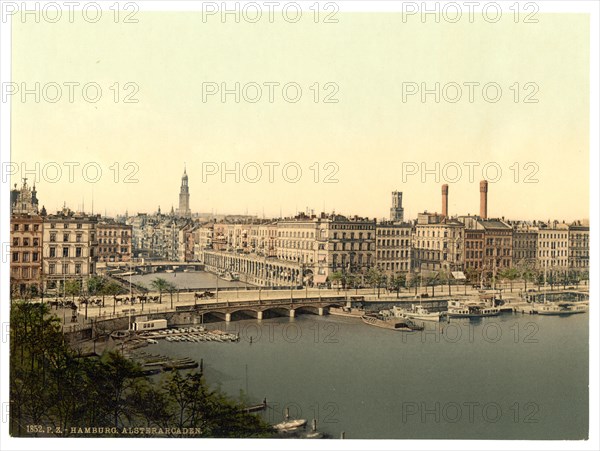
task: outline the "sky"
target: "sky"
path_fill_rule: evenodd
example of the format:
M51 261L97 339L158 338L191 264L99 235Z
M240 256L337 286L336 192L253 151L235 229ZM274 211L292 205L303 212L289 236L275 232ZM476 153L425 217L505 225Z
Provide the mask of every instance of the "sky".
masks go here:
M307 17L294 24L279 20L254 23L211 20L204 22L200 13L138 12L138 23L116 23L107 16L98 22L13 22L13 84L41 93L12 97L11 156L16 184L26 171L30 184L35 178L40 202L52 213L65 203L73 209L91 211L108 215L176 209L184 165L189 176L191 210L197 212L285 216L309 209L372 217L388 217L392 190L404 192L405 217L414 219L419 211L441 211L441 184L450 185L449 214L478 214L480 179L490 179L488 215L516 219L578 219L589 218L589 16L578 14L538 14L539 23L516 23L508 16L497 23L404 22L398 13L338 13L338 23L316 23ZM421 98L423 87L431 93ZM231 90L222 99L223 88Z

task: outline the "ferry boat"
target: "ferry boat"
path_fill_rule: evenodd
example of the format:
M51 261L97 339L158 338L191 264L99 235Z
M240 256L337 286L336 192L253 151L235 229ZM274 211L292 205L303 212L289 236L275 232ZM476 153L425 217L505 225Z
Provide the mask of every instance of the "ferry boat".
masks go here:
M458 300L448 301L448 310L447 314L449 318L476 318L494 316L499 315L500 309L494 306L491 306L485 303L480 302L476 303L466 303Z
M554 303L550 302L546 302L536 307L535 310L539 315L558 315L562 316L580 313L586 313L588 310L588 306L583 303L559 302Z
M424 321L431 321L438 322L444 319L446 315L446 312L432 312L428 310L424 307L420 305L411 304L410 309L404 309L398 306L392 306L391 312L394 317L401 318L406 318Z
M423 330L424 327L413 322L411 319L407 318L396 319L378 314L366 314L361 316L362 321L366 324L382 328L399 331L410 331Z
M361 308L347 307L329 307L329 314L337 316L341 316L359 318L365 315L365 310Z

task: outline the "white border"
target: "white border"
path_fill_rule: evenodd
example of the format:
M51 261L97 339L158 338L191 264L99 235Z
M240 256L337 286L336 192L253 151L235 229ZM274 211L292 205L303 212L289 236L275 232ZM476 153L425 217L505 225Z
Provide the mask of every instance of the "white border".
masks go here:
M257 450L286 448L290 450L301 450L309 447L314 450L345 449L359 450L373 448L385 450L401 448L410 449L480 450L535 449L562 450L566 448L576 450L600 450L598 427L599 421L599 333L600 319L598 306L599 258L600 190L599 89L599 47L600 37L598 24L600 5L597 1L537 1L541 12L573 12L590 14L590 180L591 190L590 221L591 225L590 298L590 440L565 442L557 441L402 440L344 440L307 441L303 440L250 440L198 439L17 439L8 436L8 422L2 421L0 425L0 450L21 450L46 449L50 450L79 449L93 450L120 449L162 450L166 448L187 450L208 449L234 449ZM9 349L4 325L9 318L9 266L6 256L2 255L0 274L0 320L3 324L0 358L0 375L1 393L0 400L4 403L8 399ZM401 11L402 4L411 2L377 1L337 1L341 11ZM0 23L0 81L10 83L11 42L10 23ZM137 1L141 11L169 11L200 10L200 2L190 1ZM10 161L10 103L0 103L0 153L2 162ZM0 189L0 242L9 243L9 215L8 211L10 183L2 183ZM313 4L315 0L301 1L304 10ZM502 1L502 10L506 10L515 1ZM114 4L116 0L101 3L105 9ZM4 404L1 412L4 420ZM480 4L491 3L482 0ZM290 3L282 0L281 4Z

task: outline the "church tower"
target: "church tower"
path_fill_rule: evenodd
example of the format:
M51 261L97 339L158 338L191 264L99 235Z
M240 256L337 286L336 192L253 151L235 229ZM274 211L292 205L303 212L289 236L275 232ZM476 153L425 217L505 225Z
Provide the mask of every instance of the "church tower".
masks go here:
M185 166L184 167L184 172L181 180L181 184L179 198L179 207L177 211L179 217L191 218L191 212L189 206L189 199L190 195L189 193L188 178Z

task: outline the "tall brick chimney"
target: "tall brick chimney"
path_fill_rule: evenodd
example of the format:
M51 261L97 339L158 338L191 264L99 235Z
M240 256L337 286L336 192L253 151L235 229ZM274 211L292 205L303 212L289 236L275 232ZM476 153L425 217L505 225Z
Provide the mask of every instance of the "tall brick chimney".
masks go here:
M442 217L447 218L448 216L448 186L449 185L446 184L442 185Z
M480 217L483 219L487 219L487 210L488 208L487 203L488 181L484 180L480 182Z

